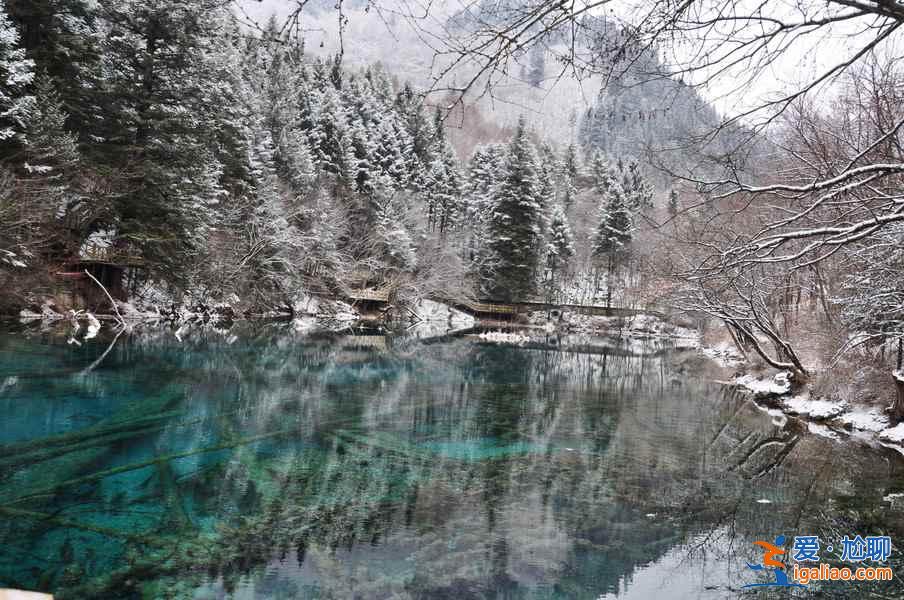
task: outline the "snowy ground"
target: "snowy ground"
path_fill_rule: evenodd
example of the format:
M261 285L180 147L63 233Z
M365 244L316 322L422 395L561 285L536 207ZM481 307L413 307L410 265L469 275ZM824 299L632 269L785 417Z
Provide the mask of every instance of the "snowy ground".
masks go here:
M807 419L809 432L833 439L840 439L844 436L854 434L866 440L872 439L891 444L904 446L904 422L892 428L887 417L880 409L853 405L842 399L811 398L808 391L792 396L788 373L781 372L771 377L746 374L735 378L729 383L748 391L756 400L777 399L778 405L783 413Z
M754 398L760 399L777 396L785 395L791 391L791 386L788 373L781 372L770 378L759 377L751 374L746 374L736 378L732 383L752 394Z
M808 394L796 396L784 400L783 405L786 411L792 414L800 416L806 416L814 420L821 421L839 417L845 413L848 409L848 404L844 401L836 401L821 399L810 399Z
M904 443L904 422L894 427L885 429L879 433L879 438L885 441L899 444Z

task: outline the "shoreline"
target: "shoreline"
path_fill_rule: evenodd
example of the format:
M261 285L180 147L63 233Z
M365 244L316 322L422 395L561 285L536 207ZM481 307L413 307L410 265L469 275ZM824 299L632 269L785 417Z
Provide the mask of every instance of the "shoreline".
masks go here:
M773 375L755 375L743 368L746 362L738 365L745 371L729 380L717 380L716 382L726 387L735 389L746 395L761 408L773 415L796 419L806 425L809 432L838 442L853 441L873 447L879 446L891 449L904 456L904 422L893 426L884 410L867 405L852 403L845 400L828 400L821 397L812 398L810 385L795 391L788 381L789 373L784 370Z

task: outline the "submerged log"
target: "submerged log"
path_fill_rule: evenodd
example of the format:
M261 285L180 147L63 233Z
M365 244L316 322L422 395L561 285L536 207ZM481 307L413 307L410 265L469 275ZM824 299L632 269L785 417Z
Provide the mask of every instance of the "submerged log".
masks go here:
M53 493L63 488L97 482L108 477L157 465L160 461L170 461L189 457L211 452L239 447L265 440L278 437L297 434L297 428L293 428L262 434L256 435L245 438L183 452L160 456L150 459L116 467L58 482L28 492L14 499L7 501L8 505L18 504L46 494Z
M0 514L13 519L28 519L64 528L76 529L99 534L105 536L129 541L142 544L155 545L165 545L160 539L153 536L125 532L89 523L85 523L45 513L6 506L0 506Z
M90 448L101 447L160 430L166 427L168 420L181 414L176 410L138 419L130 422L103 427L97 427L49 438L44 438L30 442L0 449L0 470L13 469L32 463L45 461L70 453Z

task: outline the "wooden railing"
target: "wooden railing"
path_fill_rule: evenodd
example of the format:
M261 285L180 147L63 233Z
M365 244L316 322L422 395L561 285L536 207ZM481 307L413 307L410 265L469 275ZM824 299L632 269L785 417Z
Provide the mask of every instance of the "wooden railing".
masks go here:
M86 244L80 249L79 256L79 260L83 261L105 263L125 266L143 264L143 259L139 250L130 246L118 246L107 244L103 245L97 244Z
M495 316L507 318L512 316L531 312L557 310L593 316L622 317L631 317L639 315L649 315L665 318L665 315L657 311L644 309L599 306L593 305L560 304L541 302L503 302L491 300L452 300L447 298L433 297L432 300L448 305L454 308L478 317L490 317ZM352 290L347 295L347 299L353 302L367 302L389 303L391 295L391 286L379 288L372 287Z

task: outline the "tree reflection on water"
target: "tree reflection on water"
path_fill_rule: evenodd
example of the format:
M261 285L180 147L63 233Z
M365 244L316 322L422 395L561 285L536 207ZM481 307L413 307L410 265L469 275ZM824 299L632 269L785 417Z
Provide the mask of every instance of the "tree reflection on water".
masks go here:
M752 540L799 533L835 538L852 533L893 535L904 529L900 513L881 499L904 486L900 459L887 453L809 434L803 424L768 414L747 399L712 384L712 368L689 352L648 345L584 339L581 352L559 351L551 344L519 349L454 338L438 343L360 335L303 337L278 327L240 326L227 334L200 332L178 343L164 330L129 334L91 372L83 372L107 347L109 339L74 349L51 333L0 335L0 399L5 417L0 458L0 581L3 585L56 592L62 598L110 597L425 598L558 598L643 597L658 590L669 597L724 598L755 577L743 565L758 556ZM825 585L829 597L895 597L904 589L899 581L880 587Z

